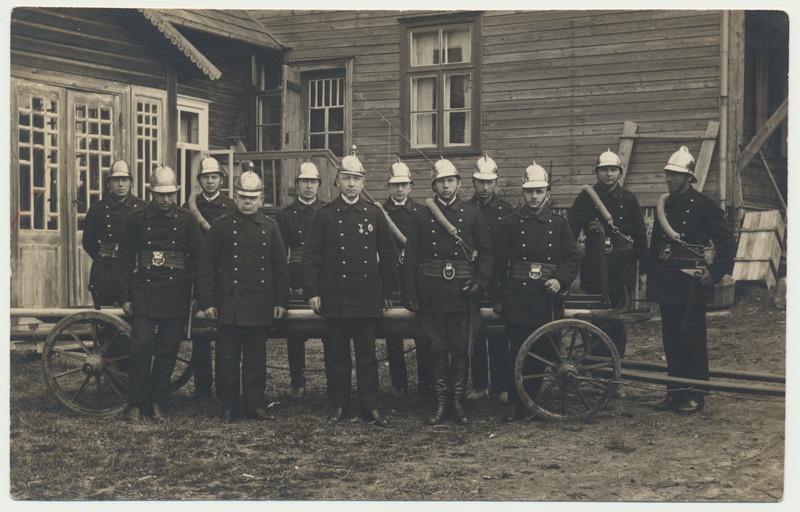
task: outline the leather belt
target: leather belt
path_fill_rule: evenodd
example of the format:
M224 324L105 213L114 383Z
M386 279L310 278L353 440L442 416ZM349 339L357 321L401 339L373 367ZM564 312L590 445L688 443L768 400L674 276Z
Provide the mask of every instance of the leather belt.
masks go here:
M556 265L543 263L531 262L516 260L511 260L508 264L508 269L507 276L513 279L526 280L538 280L545 281L551 278L557 267Z
M442 278L446 280L451 280L455 278L466 279L470 277L471 273L470 266L466 261L460 260L442 260L424 259L420 261L420 274L425 277L429 277Z
M686 264L690 266L695 266L696 263L701 263L705 266L705 260L703 256L699 255L679 244L663 243L662 244L659 251L659 259L663 261L671 261Z
M633 251L634 247L632 241L628 239L621 235L615 234L617 233L612 233L611 238L612 246L614 252L628 252Z
M295 248L290 248L289 263L293 263L297 264L301 263L303 254L303 248L299 247Z
M186 269L186 254L178 252L168 251L142 251L138 253L138 267L149 269L165 268L172 269Z
M101 241L99 248L99 256L106 258L116 258L119 244L114 242L109 242Z

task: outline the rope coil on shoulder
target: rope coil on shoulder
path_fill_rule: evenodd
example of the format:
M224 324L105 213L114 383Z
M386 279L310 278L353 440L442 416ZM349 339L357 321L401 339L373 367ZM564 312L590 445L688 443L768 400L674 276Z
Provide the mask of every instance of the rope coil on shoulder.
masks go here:
M425 200L426 205L432 213L434 217L451 236L453 236L463 251L467 261L472 262L477 258L477 251L470 248L458 234L458 229L450 223L435 203L435 199L430 197Z

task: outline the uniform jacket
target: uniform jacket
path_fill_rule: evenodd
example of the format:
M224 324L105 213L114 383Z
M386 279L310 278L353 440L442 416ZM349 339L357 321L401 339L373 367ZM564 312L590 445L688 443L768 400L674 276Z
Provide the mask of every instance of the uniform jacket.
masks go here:
M392 235L384 215L378 207L361 198L354 205L349 205L340 196L321 208L312 220L305 241L302 262L302 273L303 295L306 300L318 296L322 299L322 316L329 318L381 318L384 299L391 298L396 259Z
M589 224L596 219L601 223L605 231L606 237L611 239L613 250L607 255L609 280L612 287L616 284L623 284L630 290L634 288L636 276L636 261L640 261L640 273L646 273L647 254L647 232L641 208L635 195L621 186L616 186L612 191L608 191L598 182L593 187L601 201L612 217L614 225L624 234L633 238L633 250L621 251L622 243L614 236L605 219L600 213L589 195L584 190L579 193L569 211L567 217L572 232L577 239L581 230L587 233ZM589 253L585 255L581 264L581 286L586 292L597 293L601 290L600 267L600 255Z
M448 280L444 278L423 276L421 270L422 260L441 260L466 261L466 256L457 242L434 217L427 205L414 213L409 231L405 258L403 300L417 300L421 312L429 313L470 311L470 300L460 291L465 278L458 277ZM458 229L458 234L470 248L477 251L477 257L473 264L472 273L467 277L482 287L485 291L489 289L492 274L493 250L488 230L483 216L478 208L457 198L446 207L436 199L436 204L450 223Z
M114 295L116 263L114 258L100 256L100 242L107 242L119 244L128 216L135 212L146 208L146 202L130 194L120 202L110 194L89 208L84 221L82 245L84 249L93 260L90 274L89 287L95 292L102 295Z
M120 303L131 301L135 314L156 318L184 317L189 314L191 284L203 241L202 229L189 211L173 205L164 213L151 202L146 208L129 216L118 252L117 262L118 266L117 296ZM187 255L185 269L164 266L150 269L137 268L137 256L140 251L171 251Z
M580 253L566 218L555 214L549 208L545 208L535 215L527 206L523 206L501 221L495 232L494 299L502 304L502 316L506 322L527 325L528 321L538 315L538 311L544 308L551 309L551 300L553 296L544 288L545 278L538 280L521 280L508 277L509 261L518 261L555 265L557 266L550 277L558 279L562 290L568 290L573 281L577 276L580 263Z
M231 213L236 209L234 200L220 193L211 201L207 200L201 192L195 199L197 208L200 212L203 218L210 224L217 218L226 213ZM188 209L188 203L185 203L182 207Z
M259 212L247 216L235 211L215 219L206 237L198 268L197 286L198 290L197 297L200 309L216 306L219 317L219 324L254 326L272 325L274 306L288 307L289 283L285 248L276 222Z
M736 248L734 239L725 221L723 212L712 200L690 186L688 190L679 195L670 195L665 204L665 213L669 225L680 234L682 240L690 244L708 245L709 240L713 241L716 253L714 263L708 267L714 283L718 283L724 275L732 271ZM695 290L700 290L707 300L714 291L711 287L703 287L696 278L680 271L680 264L674 260L661 261L660 256L664 244L676 245L666 235L657 219L654 223L649 254L649 268L647 288L647 298L660 303L685 303L690 293L691 282L696 282Z
M483 203L477 194L473 195L467 202L478 207L481 211L491 237L495 229L502 219L514 211L514 207L509 203L501 199L494 192L487 203Z
M406 237L409 230L414 212L424 207L410 198L407 199L404 205L396 205L390 196L383 204L384 209L402 234ZM402 287L401 282L403 270L402 263L404 260L405 246L400 243L396 236L393 236L398 257L398 267L395 282L394 290L399 291Z
M316 213L325 203L318 198L308 206L298 199L294 201L280 210L277 215L277 221L286 249L296 253L301 252L304 245L305 238L309 228L311 220ZM294 290L302 288L301 275L301 264L289 262L290 286Z

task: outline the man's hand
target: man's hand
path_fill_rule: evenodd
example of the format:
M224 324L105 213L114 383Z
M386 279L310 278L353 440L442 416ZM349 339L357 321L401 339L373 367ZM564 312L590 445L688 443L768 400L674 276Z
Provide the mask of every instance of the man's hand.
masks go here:
M712 286L713 284L713 278L711 274L707 268L703 268L703 271L700 277L700 281L702 285L707 286Z
M123 312L128 316L132 316L133 314L132 302L128 301L129 302L124 302L122 305Z
M403 300L402 304L408 311L416 313L419 309L417 300L413 299L405 299L407 300Z
M273 318L276 319L281 319L285 316L287 311L284 307L280 306L276 306L274 307Z
M550 278L545 283L545 287L549 292L553 294L557 294L561 289L561 285L559 281L554 278Z
M385 298L384 301L384 308L382 309L386 310L390 309L394 306L393 305L392 299Z
M502 306L500 301L494 301L492 304L492 309L496 314L500 315L502 311Z
M321 297L317 296L309 299L308 302L309 305L314 312L315 314L320 315L321 313Z
M461 289L461 292L470 298L477 300L483 298L483 288L477 283L476 283L470 279L468 279L463 282Z
M204 311L205 318L211 320L218 320L218 312L216 307L212 306L207 308Z

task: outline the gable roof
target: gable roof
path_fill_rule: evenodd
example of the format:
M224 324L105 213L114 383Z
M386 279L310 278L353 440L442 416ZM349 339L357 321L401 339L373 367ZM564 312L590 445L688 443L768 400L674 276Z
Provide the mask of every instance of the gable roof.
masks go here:
M280 50L286 48L280 42L268 33L265 27L248 12L244 10L208 9L157 9L161 16L176 28L184 27L217 36L271 49Z

